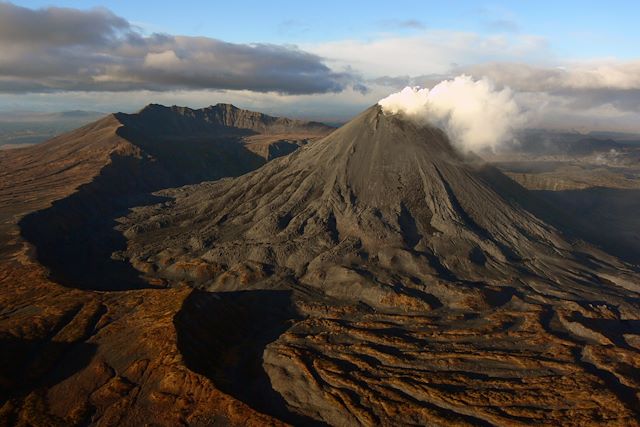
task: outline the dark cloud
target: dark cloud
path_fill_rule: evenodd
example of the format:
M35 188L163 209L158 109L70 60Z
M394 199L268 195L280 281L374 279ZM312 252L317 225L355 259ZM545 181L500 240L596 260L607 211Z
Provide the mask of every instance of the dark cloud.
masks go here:
M209 38L177 36L164 34L142 35L129 22L105 9L80 10L64 8L50 8L33 10L8 3L0 3L0 81L0 92L104 91L200 89L230 89L299 94L337 92L351 86L362 90L362 84L353 72L334 72L324 64L322 58L294 47L269 44L237 44Z
M45 9L33 10L2 2L0 6L0 40L4 43L14 43L45 46L57 45L61 46L80 45L102 45L106 44L120 33L131 31L131 26L126 20L115 15L106 9L98 8L86 11L82 11L74 9L52 7Z

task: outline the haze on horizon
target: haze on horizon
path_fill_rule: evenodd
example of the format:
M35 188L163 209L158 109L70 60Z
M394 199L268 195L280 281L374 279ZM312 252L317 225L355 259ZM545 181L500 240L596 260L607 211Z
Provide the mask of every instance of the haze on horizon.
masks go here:
M70 1L25 1L0 3L0 114L13 111L134 111L151 102L202 107L223 101L272 114L329 121L344 121L383 98L408 86L435 87L439 82L464 74L476 79L488 79L499 89L509 87L518 106L526 112L528 127L640 132L640 58L637 53L640 31L634 21L640 11L639 3L628 1L598 2L464 1L444 7L436 2L370 2L365 6L330 1L311 6L287 1L223 4L201 1L158 6L152 2Z

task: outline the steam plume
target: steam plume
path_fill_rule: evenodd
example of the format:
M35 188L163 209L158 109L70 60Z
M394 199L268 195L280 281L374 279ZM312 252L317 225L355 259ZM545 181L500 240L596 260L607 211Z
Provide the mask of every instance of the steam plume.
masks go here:
M458 148L467 151L479 151L488 148L493 150L511 140L513 129L523 124L523 114L514 99L512 91L507 88L499 90L487 79L475 80L465 74L450 80L442 81L431 89L415 87L406 87L402 91L392 94L378 102L385 113L393 114L402 113L420 123L429 123L443 129Z

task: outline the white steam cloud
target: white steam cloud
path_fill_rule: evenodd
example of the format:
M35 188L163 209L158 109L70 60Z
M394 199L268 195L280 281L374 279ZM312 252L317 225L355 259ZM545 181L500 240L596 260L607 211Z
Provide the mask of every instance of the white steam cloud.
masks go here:
M514 99L512 91L508 88L499 90L486 78L475 80L465 74L450 80L442 81L431 89L415 87L408 87L377 102L385 113L393 114L402 113L420 123L429 123L443 129L458 148L468 151L494 150L507 143L513 141L512 131L524 123L524 115Z

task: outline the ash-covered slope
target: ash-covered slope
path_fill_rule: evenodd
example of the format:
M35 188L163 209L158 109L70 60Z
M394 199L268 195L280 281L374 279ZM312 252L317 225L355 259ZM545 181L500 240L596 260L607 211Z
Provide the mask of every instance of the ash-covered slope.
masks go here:
M376 105L326 138L283 160L273 162L255 172L236 179L173 190L162 194L177 197L169 209L163 206L156 211L140 210L127 234L137 236L130 247L136 262L154 262L156 270L170 278L183 278L212 289L218 289L216 278L178 268L182 258L197 259L223 269L250 261L267 266L279 274L289 275L327 291L330 286L361 299L352 287L340 285L361 276L357 268L365 268L378 285L394 286L399 277L406 279L409 288L413 279L423 280L427 277L493 283L534 278L552 285L561 276L573 282L576 274L592 275L582 267L586 254L580 253L554 229L523 207L536 204L529 193L495 170L473 159L465 159L452 148L444 134L438 129L418 126L398 116L385 116ZM616 262L598 253L599 263ZM160 252L154 242L163 242Z
M127 258L149 278L171 284L185 283L214 293L194 292L174 321L183 355L191 368L210 377L219 388L259 410L297 424L316 419L333 425L476 424L553 423L586 423L604 419L625 423L637 419L639 384L632 373L640 369L639 274L612 257L579 242L572 242L559 230L542 219L557 215L495 169L456 153L441 130L418 126L398 115L386 115L376 105L330 135L242 177L161 192L175 200L137 209L120 226L128 240Z
M137 278L135 270L112 253L123 247L124 241L121 235L113 230L115 218L124 214L129 207L157 200L149 194L160 189L244 174L264 164L269 157L253 148L253 140L258 138L269 154L271 144L282 148L282 140L287 139L283 155L312 139L325 135L331 128L316 123L271 117L222 103L201 110L151 105L135 114L118 113L34 147L0 153L1 175L12 184L0 187L0 216L6 214L11 221L21 212L35 211L20 221L21 234L36 247L38 260L50 269L52 277L61 283L74 287L106 290L135 288L149 286Z

